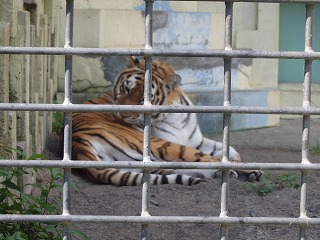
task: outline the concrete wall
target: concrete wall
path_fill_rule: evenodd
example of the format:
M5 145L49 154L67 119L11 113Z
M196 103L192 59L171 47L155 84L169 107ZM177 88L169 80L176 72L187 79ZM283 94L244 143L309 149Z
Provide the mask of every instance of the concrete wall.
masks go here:
M154 10L154 47L161 49L224 49L224 8L222 3L194 3L156 2ZM144 3L139 1L133 1L129 4L119 4L115 1L102 1L92 0L76 2L74 34L74 46L81 47L142 48L144 44ZM115 75L122 67L126 59L120 58L98 58L74 57L75 64L74 79L74 93L105 91L111 84ZM183 78L186 91L194 90L201 91L209 88L217 91L216 87L222 88L223 70L223 59L206 59L190 58L184 60L184 65L179 64L180 60L169 61ZM252 61L237 59L233 65L234 69L234 86L241 89L249 81L248 77L251 73ZM64 75L61 71L59 88L62 92ZM117 68L117 72L109 74L109 69ZM102 68L104 71L104 75L100 73ZM105 80L106 76L111 78Z
M153 40L155 49L188 49L193 50L224 49L224 2L160 2L154 3ZM142 48L144 44L144 2L138 1L121 2L121 4L116 0L82 0L75 3L74 45L78 47L127 48ZM278 50L279 4L249 3L234 3L233 49ZM236 89L276 89L278 76L278 60L262 59L255 59L251 61L239 59L235 59L234 68L234 85ZM185 73L180 70L183 78L191 90L197 88L201 90L211 87L216 90L217 81L221 81L221 75L222 59L208 60L192 58L184 60L184 66L178 65L179 69L185 68ZM80 57L75 57L75 62L82 62L90 68L101 63L101 58L88 60ZM102 84L103 80L99 74L95 79L91 87L96 88L100 86L106 87L106 84ZM92 91L87 85L82 88L74 90L77 92ZM78 70L75 76L75 82L79 79L78 75L84 75ZM200 81L209 83L201 86L197 83ZM197 82L192 85L193 80L186 79L197 78ZM87 68L84 76L89 77ZM208 68L212 68L212 72L207 72ZM111 82L114 79L106 79ZM201 65L205 66L201 70ZM95 68L92 72L97 72ZM171 62L174 66L180 63L175 64ZM190 69L192 69L192 77Z
M302 105L303 93L303 85L301 84L296 84L292 83L290 84L286 83L282 83L280 84L279 85L280 97L280 101L282 106L293 107L301 107ZM317 84L313 83L312 86L312 90L311 107L320 107L320 84ZM300 118L300 116L294 115L286 115L282 117L285 118ZM312 116L312 118L319 118L319 116Z
M34 47L61 46L60 42L60 28L63 15L62 0L2 0L0 3L0 46ZM57 57L53 56L33 55L0 55L0 101L7 103L52 103L54 96L57 92L59 67ZM51 112L0 112L0 144L15 149L19 146L23 149L27 156L36 153L42 153L44 149L47 136L51 133L52 125ZM0 156L8 158L16 158L15 152L12 157L0 147Z

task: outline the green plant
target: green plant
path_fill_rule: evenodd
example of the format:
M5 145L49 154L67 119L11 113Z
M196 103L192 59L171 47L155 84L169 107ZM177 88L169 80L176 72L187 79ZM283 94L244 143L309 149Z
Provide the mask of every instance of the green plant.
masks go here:
M19 180L30 173L22 168L14 167L5 167L0 169L0 214L29 214L36 215L59 214L61 198L61 194L58 194L60 196L54 200L49 197L53 190L57 191L61 193L61 187L59 183L63 176L59 170L51 168L47 169L48 170L35 168L34 169L37 173L41 173L45 176L47 180L40 183L31 184L36 193L37 194L29 194L24 191L26 186L28 185ZM49 240L62 239L63 226L61 224L53 223L27 222L0 222L0 240L19 240L40 239ZM72 237L77 237L81 239L89 239L85 234L73 228L71 232ZM27 159L30 160L44 158L44 154L35 154ZM20 159L26 159L24 153L19 149L17 149L17 154Z
M266 173L263 177L260 182L256 183L247 183L245 186L247 189L255 191L261 196L264 196L270 193L276 189L281 189L286 187L293 188L299 188L300 186L300 176L296 174L292 174L286 173L281 175L277 177L274 176L269 173Z
M62 126L63 128L64 117L64 113L62 112L53 112L52 117L52 131L58 134L62 133L61 132Z
M318 140L316 146L314 146L310 148L310 152L313 154L317 154L320 153L320 146Z
M245 187L249 190L253 190L258 193L258 195L262 196L266 195L271 192L272 192L274 188L274 184L270 181L270 175L271 174L267 173L265 174L264 174L262 179L257 183L251 183L251 182L246 183Z
M292 174L286 173L282 175L276 178L275 177L274 184L279 188L287 187L292 188L299 188L300 186L300 176L296 174Z

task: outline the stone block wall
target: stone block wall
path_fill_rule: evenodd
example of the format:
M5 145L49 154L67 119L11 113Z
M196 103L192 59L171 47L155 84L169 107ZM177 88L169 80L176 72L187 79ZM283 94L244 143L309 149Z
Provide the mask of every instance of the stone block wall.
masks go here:
M0 46L6 46L29 47L48 47L61 46L60 39L60 27L64 17L63 6L64 4L62 0L2 0L0 3ZM0 55L0 101L4 103L52 103L57 90L59 69L57 56L11 54L13 55ZM4 149L5 146L14 149L21 147L27 156L37 153L42 153L45 147L47 136L52 132L52 113L48 112L17 111L19 112L1 111L0 117L0 157L17 159L16 152L11 157Z

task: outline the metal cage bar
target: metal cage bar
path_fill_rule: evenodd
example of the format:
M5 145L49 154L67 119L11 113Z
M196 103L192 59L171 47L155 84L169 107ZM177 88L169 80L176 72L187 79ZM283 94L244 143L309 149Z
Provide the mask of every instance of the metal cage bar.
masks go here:
M319 0L199 0L197 1L201 2L199 1L204 2L220 1L225 2L251 2L268 3L319 3ZM163 1L196 1L194 0L160 0Z
M0 167L35 167L46 168L50 167L57 168L87 168L91 167L98 168L125 168L132 169L136 168L143 169L168 168L177 169L220 169L224 170L235 169L250 170L254 169L265 170L285 170L292 171L296 170L305 171L320 171L320 163L300 164L302 163L239 163L229 162L225 163L221 162L209 163L173 162L121 162L77 161L72 161L50 160L52 161L34 160L31 161L27 160L0 160Z
M303 99L302 106L305 108L309 108L311 104L311 82L312 64L312 60L305 60L304 75L304 84ZM309 160L309 145L310 123L310 115L303 115L303 119L302 142L302 158L301 163L306 164L310 163ZM312 52L312 42L313 14L314 4L306 4L306 10L305 33L305 52ZM300 218L307 218L307 181L308 171L301 171L301 181L300 204ZM300 228L299 237L302 240L307 239L307 225L300 225L299 228Z
M285 218L277 217L224 217L224 218L217 216L209 217L211 216L116 216L94 215L72 215L68 216L60 215L14 215L0 215L0 220L4 222L38 222L55 223L59 222L64 223L128 223L151 224L178 223L190 223L213 224L217 224L250 225L254 224L259 225L280 225L293 226L306 225L311 226L316 225L320 225L320 218L297 218L283 217Z
M64 131L64 154L63 161L57 160L48 161L36 160L32 161L22 160L8 160L0 159L0 167L14 166L19 167L52 167L64 169L63 198L62 215L8 215L0 214L0 221L9 222L58 222L65 225L63 239L70 239L70 233L69 224L75 222L133 223L141 223L141 239L148 240L149 224L160 223L208 223L221 224L220 233L221 239L228 240L228 225L233 224L253 224L264 225L268 224L285 225L295 225L300 227L299 236L301 240L307 238L307 227L311 225L320 225L320 218L308 218L307 213L307 176L310 171L320 171L320 165L309 162L310 115L320 115L320 109L311 107L311 84L312 60L320 60L320 52L314 52L312 48L312 24L314 3L320 3L320 0L225 0L226 5L225 16L225 50L201 50L197 51L187 50L155 50L152 46L152 24L153 0L144 0L146 4L145 13L145 47L141 49L74 48L72 43L73 35L73 22L74 0L66 0L66 21L65 44L63 48L38 47L0 47L0 54L61 55L65 55L65 98L63 104L36 104L0 103L0 111L62 111L66 112ZM222 113L224 117L223 124L223 161L219 163L206 163L150 162L150 114L154 112L175 112ZM72 111L95 111L124 112L134 110L145 114L143 162L109 162L71 161ZM72 104L72 55L85 55L126 56L130 55L143 56L146 64L144 106L116 106L112 105L104 106L77 104ZM168 106L152 106L150 102L150 91L152 75L152 56L197 57L219 57L224 59L224 101L223 106L182 107ZM300 3L306 3L305 44L305 52L293 51L266 51L232 50L232 30L233 2ZM230 122L231 114L240 114L288 114L303 115L302 130L301 163L235 163L229 162L229 154ZM233 58L300 59L305 59L304 80L304 94L301 107L269 107L231 106L231 63ZM85 168L87 167L141 168L144 173L142 188L142 207L141 216L114 216L70 215L70 168ZM300 218L266 217L228 217L228 199L229 169L248 169L301 171L300 212ZM186 169L222 169L221 196L221 209L220 216L207 217L179 216L150 216L149 211L149 188L150 170L155 168Z
M153 42L152 41L152 22L153 4L154 0L145 0L145 49L152 49ZM145 168L143 172L142 195L142 209L141 216L150 216L149 212L150 192L150 170ZM151 92L152 70L152 60L151 56L145 56L145 70L144 93L144 106L151 106ZM145 112L144 117L144 140L143 159L143 163L151 162L150 158L151 152L150 148L151 142L151 115ZM149 228L147 223L142 224L141 233L141 240L149 240Z
M60 104L38 104L16 103L0 103L0 111L53 111L76 112L93 112L97 111L106 112L128 112L137 111L143 113L152 113L156 112L165 113L173 113L171 112L180 113L217 113L248 114L271 114L294 115L320 115L320 109L316 107L305 108L301 107L266 107L244 106L185 106L187 107L179 106L147 106L139 105L141 106L133 105L116 105L92 106L84 104L74 104L70 105Z
M63 180L62 199L63 207L62 216L70 216L71 196L70 197L71 183L71 168L64 168L63 175ZM64 48L67 49L73 47L73 27L74 5L74 0L66 0L66 10L65 39L65 43ZM72 113L70 112L65 113L64 130L64 150L63 161L71 161L72 149L71 150L72 141L71 137L72 133ZM64 78L65 85L65 96L64 103L65 105L72 104L72 55L65 55L65 80ZM63 240L67 240L71 239L70 230L68 224L64 224Z
M210 57L225 58L229 57L236 58L255 58L278 59L309 59L311 60L320 58L320 52L311 52L289 51L267 51L245 50L199 50L195 51L191 50L170 50L170 51L158 49L142 49L118 48L120 49L112 48L63 48L55 47L57 48L47 47L6 47L0 46L0 54L19 54L42 55L73 55L84 56L88 55L95 56L99 56L103 55L108 56L152 56L159 57L157 56L176 57Z
M225 5L225 50L228 51L232 50L232 30L233 8L233 2L226 2ZM229 181L229 170L222 170L221 193L221 208L220 217L228 217L228 203ZM231 105L231 64L232 58L224 58L224 101L223 106L227 107ZM229 140L230 136L231 114L225 113L223 116L223 155L222 162L227 163L229 162L229 150L230 142ZM221 240L225 240L228 239L228 224L221 224L220 229L220 236Z
M283 218L279 217L228 217L224 218L220 217L196 216L123 216L88 215L72 215L68 216L60 215L0 215L0 220L4 222L43 222L50 223L54 222L71 223L129 223L152 224L177 223L190 223L213 224L222 224L245 225L250 225L254 224L259 225L280 225L293 226L306 225L311 226L316 225L320 225L320 218L293 218L287 217Z

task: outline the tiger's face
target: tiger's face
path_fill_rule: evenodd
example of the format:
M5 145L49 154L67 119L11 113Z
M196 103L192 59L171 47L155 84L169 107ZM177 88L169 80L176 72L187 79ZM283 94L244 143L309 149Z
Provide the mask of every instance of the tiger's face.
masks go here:
M128 61L127 68L120 73L114 83L114 96L116 104L123 105L144 105L144 90L145 68L145 62L140 62L136 59L131 57ZM175 73L169 65L165 63L157 61L153 61L152 68L151 105L170 105L175 94L174 93L181 84L181 77ZM134 124L139 126L143 126L143 114L134 112L124 112L115 114L119 118L130 124ZM163 117L163 114L158 113L154 113L151 120L156 121Z

